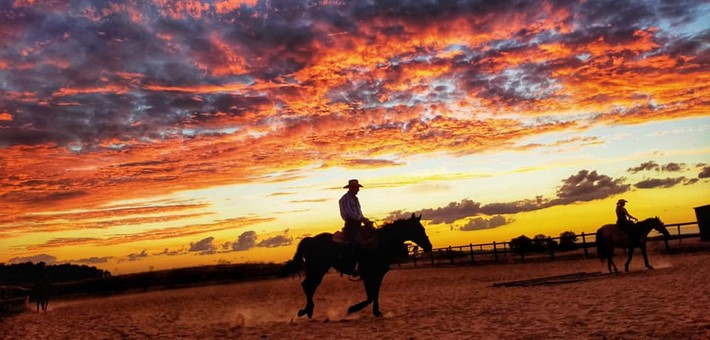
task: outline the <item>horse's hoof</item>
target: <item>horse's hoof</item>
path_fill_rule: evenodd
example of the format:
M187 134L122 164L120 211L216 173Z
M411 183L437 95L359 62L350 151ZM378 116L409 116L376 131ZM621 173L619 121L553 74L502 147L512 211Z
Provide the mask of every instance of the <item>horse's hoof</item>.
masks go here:
M357 311L358 310L354 307L356 306L350 306L347 311L347 314L351 314Z
M654 267L650 266L646 267L650 270L654 270Z
M373 311L373 315L378 318L382 317L384 315L379 311Z
M306 314L306 311L302 309L298 311L298 316L301 317Z

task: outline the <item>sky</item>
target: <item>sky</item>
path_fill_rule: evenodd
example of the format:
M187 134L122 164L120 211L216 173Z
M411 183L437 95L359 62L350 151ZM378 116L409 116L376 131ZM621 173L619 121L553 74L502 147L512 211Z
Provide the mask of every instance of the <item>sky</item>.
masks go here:
M364 215L380 223L419 213L435 248L506 240L523 235L593 232L601 225L614 222L615 201L625 197L629 213L641 219L658 215L666 224L695 221L694 207L710 204L710 5L705 1L581 1L385 0L379 1L299 0L140 0L110 1L0 0L0 263L34 262L89 264L118 274L210 264L287 261L301 238L342 228L337 202L350 178L364 185L359 195Z

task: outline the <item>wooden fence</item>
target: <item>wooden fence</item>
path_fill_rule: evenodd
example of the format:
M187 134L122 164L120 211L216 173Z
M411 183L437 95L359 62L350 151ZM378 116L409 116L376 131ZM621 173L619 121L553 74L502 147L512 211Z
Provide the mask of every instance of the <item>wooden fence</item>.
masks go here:
M583 257L596 256L596 234L583 232L577 236L577 241L573 249L560 249L555 243L559 246L561 237L549 237L546 242L554 246L545 247L544 251L517 251L510 248L509 242L499 242L495 241L491 243L450 246L442 248L435 248L428 254L424 253L417 247L410 248L408 263L399 263L400 267L410 264L414 266L428 264L432 266L441 265L493 263L525 262L546 259L554 260L556 256L575 257ZM698 238L700 234L697 227L691 229L691 226L697 226L697 222L685 222L665 225L671 236L664 245L667 251L669 247L668 241L676 240L680 244L683 239ZM651 231L648 240L652 242L663 241L664 237L655 231Z
M14 286L0 286L0 315L17 310L25 307L28 303L31 290L22 287Z

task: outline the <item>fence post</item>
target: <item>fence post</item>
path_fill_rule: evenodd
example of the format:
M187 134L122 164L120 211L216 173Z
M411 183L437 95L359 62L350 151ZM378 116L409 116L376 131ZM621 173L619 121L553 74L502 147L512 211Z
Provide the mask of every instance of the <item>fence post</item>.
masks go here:
M554 246L552 238L548 236L548 245L551 258L551 260L555 260L554 253Z
M496 263L499 262L498 257L498 255L497 248L495 240L493 243L493 247L494 259Z
M434 257L434 253L433 249L430 253L431 264L433 268L435 265Z
M452 248L450 245L448 249L450 260L450 262L453 266L454 262L454 258Z
M679 243L683 241L682 240L680 228L680 223L678 226L677 224L678 237Z
M413 257L414 267L417 267L417 250L419 250L415 248L413 251Z
M583 243L584 255L586 257L588 256L588 252L587 247L585 234L583 231L582 234L581 233Z
M470 251L471 263L472 265L475 264L474 253L473 246L471 242L469 246L470 247Z

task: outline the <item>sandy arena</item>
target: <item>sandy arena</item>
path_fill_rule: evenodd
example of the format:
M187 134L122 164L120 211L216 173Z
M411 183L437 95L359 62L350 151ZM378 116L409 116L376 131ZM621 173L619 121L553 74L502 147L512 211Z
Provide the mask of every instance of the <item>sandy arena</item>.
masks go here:
M47 313L27 311L0 322L0 339L140 339L209 338L272 339L454 339L478 338L535 339L621 339L657 338L668 339L710 339L710 284L710 253L671 255L650 254L650 259L656 270L643 270L640 255L634 259L630 273L599 277L582 282L528 287L493 287L493 283L584 271L595 272L604 269L597 259L521 264L393 270L385 278L381 292L381 308L385 317L377 319L372 316L370 307L353 315L344 315L347 306L365 298L362 284L329 273L316 293L313 321L295 316L305 303L299 280L291 278L86 299L51 301ZM618 255L616 262L621 267L624 259Z

